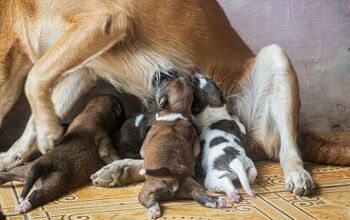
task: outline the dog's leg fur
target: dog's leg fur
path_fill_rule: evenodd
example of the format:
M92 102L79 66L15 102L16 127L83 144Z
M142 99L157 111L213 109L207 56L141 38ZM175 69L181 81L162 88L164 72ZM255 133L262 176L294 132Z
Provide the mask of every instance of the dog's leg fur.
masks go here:
M145 176L140 174L140 171L144 169L144 161L136 159L125 159L121 160L118 160L102 168L90 177L94 186L107 187L122 186L127 184L139 182L145 180Z
M88 62L107 50L117 43L122 41L128 33L130 24L128 15L122 10L113 8L107 11L98 11L89 14L85 17L76 18L76 20L57 41L35 64L28 75L25 87L25 91L32 110L37 137L37 144L39 149L44 153L52 148L55 141L61 137L63 130L59 123L59 119L55 112L49 95L49 91L53 84L62 74L71 72L80 68Z
M234 110L240 117L248 130L247 144L254 143L263 149L268 159L279 159L284 172L287 189L298 195L307 195L312 193L315 186L311 176L304 168L297 144L297 133L298 117L300 105L298 80L295 72L285 52L277 45L270 45L262 49L257 55L254 63L241 92L237 94L230 100ZM254 150L248 147L247 152L249 157Z
M84 68L76 71L73 73L68 75L54 87L52 94L52 99L56 112L60 118L63 118L71 109L79 98L90 90L95 84L97 80L96 76L89 70ZM22 163L28 159L32 153L36 150L36 146L35 142L36 136L34 125L33 117L30 118L22 135L13 145L8 151L0 154L0 171L8 170Z
M212 175L210 174L206 176L205 181L205 185L207 189L215 191L224 191L229 198L231 202L239 202L241 199L239 195L237 190L233 184L232 180L228 176L220 177L217 175Z

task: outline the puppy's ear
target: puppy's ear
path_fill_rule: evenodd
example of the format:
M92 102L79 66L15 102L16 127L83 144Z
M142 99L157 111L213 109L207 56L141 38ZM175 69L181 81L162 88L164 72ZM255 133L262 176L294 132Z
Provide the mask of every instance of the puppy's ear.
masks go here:
M221 90L220 91L220 99L222 103L226 104L226 99L223 94Z
M152 82L153 87L157 87L158 86L165 81L173 80L174 79L178 77L178 75L177 71L173 69L170 69L168 70L157 72L154 74Z
M197 88L199 87L199 79L196 77L192 77L192 80L191 80L194 87Z
M159 110L160 109L164 107L166 106L164 105L166 105L168 101L168 97L165 95L163 96L161 96L157 101L157 105Z

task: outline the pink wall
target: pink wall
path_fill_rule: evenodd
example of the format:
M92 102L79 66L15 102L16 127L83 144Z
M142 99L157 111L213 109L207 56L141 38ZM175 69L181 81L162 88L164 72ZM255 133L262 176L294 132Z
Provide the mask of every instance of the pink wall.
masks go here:
M299 76L302 102L301 125L316 130L350 130L350 4L350 0L271 0L267 1L245 0L219 0L230 20L232 25L241 36L254 51L258 52L263 46L274 43L280 44L289 55Z

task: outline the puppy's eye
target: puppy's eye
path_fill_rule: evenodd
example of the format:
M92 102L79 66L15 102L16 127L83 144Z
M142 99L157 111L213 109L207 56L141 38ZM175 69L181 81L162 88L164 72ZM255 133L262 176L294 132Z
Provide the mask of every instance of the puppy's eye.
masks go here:
M118 117L121 115L122 110L120 105L117 105L115 109L115 112Z
M192 107L192 114L196 115L197 114L198 114L200 110L198 105L197 104L193 104Z
M158 102L158 106L159 108L163 108L167 103L168 102L168 98L165 96L164 96L160 98Z

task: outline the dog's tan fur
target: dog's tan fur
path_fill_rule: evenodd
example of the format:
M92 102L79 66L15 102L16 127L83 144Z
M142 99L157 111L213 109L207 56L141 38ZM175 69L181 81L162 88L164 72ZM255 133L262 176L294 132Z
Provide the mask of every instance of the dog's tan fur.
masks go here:
M247 127L250 147L257 158L280 159L286 176L286 185L295 191L296 186L303 188L303 181L312 179L304 169L297 147L297 124L299 109L299 89L296 74L287 56L280 47L275 45L263 48L256 57L232 28L217 2L212 0L165 0L160 4L158 0L87 0L83 1L53 0L9 0L0 2L0 122L10 109L22 90L24 81L27 76L25 89L33 115L23 135L9 151L1 156L0 170L7 169L21 163L29 154L31 146L36 137L39 150L44 153L51 149L53 142L61 136L63 130L59 125L59 117L63 117L73 105L77 98L90 89L98 76L110 82L117 88L132 93L145 100L152 94L151 80L155 72L169 68L174 68L183 73L198 70L208 75L218 83L229 101L229 105L236 113ZM343 157L342 161L350 163L348 146L343 155L329 155L330 158ZM322 162L335 163L339 160L328 160ZM328 148L338 144L333 142ZM255 96L260 98L252 100Z

